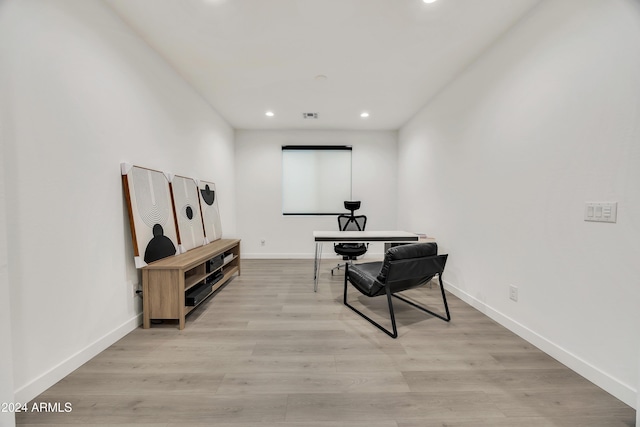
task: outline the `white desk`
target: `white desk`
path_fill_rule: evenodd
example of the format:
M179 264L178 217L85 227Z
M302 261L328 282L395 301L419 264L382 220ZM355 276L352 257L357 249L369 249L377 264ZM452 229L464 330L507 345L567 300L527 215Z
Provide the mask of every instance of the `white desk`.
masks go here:
M314 272L314 291L317 291L317 287L318 281L323 242L331 242L335 243L348 242L383 242L387 243L398 242L403 242L407 243L414 242L419 242L419 235L410 232L402 231L314 231L313 234L316 245L315 251ZM435 239L428 239L420 241L435 241Z

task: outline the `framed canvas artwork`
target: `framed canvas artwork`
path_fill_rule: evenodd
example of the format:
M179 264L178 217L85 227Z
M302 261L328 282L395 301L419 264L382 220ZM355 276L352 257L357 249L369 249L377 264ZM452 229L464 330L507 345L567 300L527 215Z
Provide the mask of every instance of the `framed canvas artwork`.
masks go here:
M172 179L170 184L173 197L175 216L177 220L178 234L178 238L180 246L180 252L185 252L194 248L205 244L205 240L202 217L200 207L197 184L194 179L175 175Z
M163 172L122 163L121 168L122 178L127 202L130 221L136 267L140 268L152 262L178 253L178 243L176 225L172 203L168 176Z
M212 242L221 238L222 234L221 224L218 206L218 199L214 183L203 181L199 181L198 186L198 190L204 227L205 237L208 243Z

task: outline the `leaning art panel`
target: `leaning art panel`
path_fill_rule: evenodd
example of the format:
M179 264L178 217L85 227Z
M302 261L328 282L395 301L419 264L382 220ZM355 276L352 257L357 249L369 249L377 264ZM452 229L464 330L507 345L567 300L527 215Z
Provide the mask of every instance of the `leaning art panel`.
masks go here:
M126 198L128 206L136 267L140 268L152 262L178 253L178 241L169 183L169 177L162 172L122 163L121 169Z
M180 246L180 252L185 252L194 248L205 244L205 239L203 227L203 222L200 207L197 184L194 179L180 176L174 176L171 181L171 188L174 204L175 216L177 220L178 234Z
M221 238L222 234L221 224L218 206L218 199L214 184L206 181L199 181L198 187L203 220L204 225L205 235L207 242L212 242Z

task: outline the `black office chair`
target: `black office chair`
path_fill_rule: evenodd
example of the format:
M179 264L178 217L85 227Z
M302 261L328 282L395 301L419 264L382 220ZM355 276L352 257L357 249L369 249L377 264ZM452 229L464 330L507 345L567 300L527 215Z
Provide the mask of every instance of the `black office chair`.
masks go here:
M362 202L358 201L344 201L344 205L345 209L350 210L350 215L342 214L338 216L338 222L339 230L344 231L364 231L366 226L367 218L365 215L354 215L354 211L360 208ZM338 270L347 263L366 253L368 249L368 244L362 243L350 243L342 243L334 244L334 250L337 254L342 256L345 263L339 264L331 270L331 275L334 275L334 270Z
M406 302L412 306L448 322L451 318L442 281L442 276L448 255L437 255L437 243L418 243L394 247L387 250L383 262L375 262L352 265L347 264L344 279L344 304L371 323L393 338L398 337L392 301L392 296ZM352 306L347 301L347 287L348 282L364 295L370 297L386 295L393 332L391 332ZM395 294L396 293L415 288L430 282L434 275L438 275L446 316L438 314Z

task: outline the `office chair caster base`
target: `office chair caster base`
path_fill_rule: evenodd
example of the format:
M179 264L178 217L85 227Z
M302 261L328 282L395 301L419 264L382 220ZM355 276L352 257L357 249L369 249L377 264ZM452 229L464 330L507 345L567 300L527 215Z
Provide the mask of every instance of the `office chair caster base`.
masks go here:
M352 260L348 260L348 258L344 264L339 264L335 267L331 269L331 273L332 277L334 274L334 270L340 270L341 267L346 267L348 263L349 264L353 264Z

